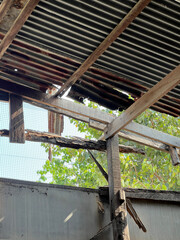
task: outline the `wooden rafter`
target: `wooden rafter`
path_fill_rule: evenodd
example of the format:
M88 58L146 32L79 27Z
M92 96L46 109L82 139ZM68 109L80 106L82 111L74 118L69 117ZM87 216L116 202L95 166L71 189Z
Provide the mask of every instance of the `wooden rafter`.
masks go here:
M72 75L65 83L57 93L52 97L55 97L59 95L61 96L78 80L88 69L103 53L117 38L128 26L141 12L150 2L152 0L139 0L138 2L122 20L112 31L103 41L95 50L82 64Z
M24 7L17 18L14 22L9 31L8 31L3 39L0 44L0 59L2 58L7 49L14 39L16 35L22 27L40 0L29 0Z
M0 24L1 22L6 15L12 4L13 0L3 0L3 1L0 5Z
M139 99L134 103L124 112L117 118L110 123L107 128L105 133L105 137L106 139L110 137L111 137L117 133L127 125L134 119L152 105L156 102L163 96L166 94L177 85L180 83L180 65L179 65L170 73L165 77L158 83L153 87Z
M82 105L83 104L79 104L63 99L54 99L51 104L47 103L41 99L49 98L49 95L25 87L6 81L0 80L0 90L10 93L14 93L15 94L23 97L24 101L34 105L54 112L59 113L78 120L89 123L91 127L103 131L107 124L112 122L115 118L115 116L108 114L97 109L92 109ZM143 133L145 137L135 134L133 134L123 130L118 133L119 136L126 139L157 149L161 151L169 152L169 145L160 142L153 137L153 140L151 140L151 136L147 135L146 132L150 132L151 128L146 127L144 128L148 130ZM179 149L177 149L179 156L180 154ZM2 76L1 78L5 80ZM127 128L129 126L126 126L126 130ZM171 135L166 135L169 136Z

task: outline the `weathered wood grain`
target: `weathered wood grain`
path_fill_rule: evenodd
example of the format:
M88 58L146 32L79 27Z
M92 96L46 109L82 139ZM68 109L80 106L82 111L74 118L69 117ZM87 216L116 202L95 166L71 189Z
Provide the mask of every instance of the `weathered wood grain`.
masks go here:
M22 97L16 95L10 94L10 98L9 102L10 106L10 125L9 138L11 143L25 143L24 123L23 106L23 102Z
M107 151L108 167L108 171L109 193L109 199L111 215L111 219L113 227L113 232L114 240L130 240L129 233L127 222L126 200L124 191L122 189L121 183L120 166L119 151L118 147L119 141L117 133L116 135L111 138L107 139Z
M27 141L42 142L60 146L63 147L67 147L77 149L85 149L102 151L106 151L106 142L104 141L96 141L80 138L74 137L69 139L67 138L62 137L62 136L51 133L34 131L32 130L25 130L25 138ZM144 156L145 152L141 149L138 149L130 146L120 145L119 146L119 150L123 153L134 153L143 154ZM0 136L8 137L9 135L9 131L5 129L1 129L3 130L0 130Z
M170 149L169 149L172 161L172 164L175 166L179 164L180 164L180 160L178 155L177 150L175 147L170 146Z
M6 15L12 4L13 0L3 0L3 1L0 5L0 24L1 22Z
M40 0L29 0L24 7L15 21L11 27L9 31L8 31L3 39L0 44L0 59L2 58L7 49L14 39L16 35L22 27L23 25L26 21L30 15L33 10L36 6Z

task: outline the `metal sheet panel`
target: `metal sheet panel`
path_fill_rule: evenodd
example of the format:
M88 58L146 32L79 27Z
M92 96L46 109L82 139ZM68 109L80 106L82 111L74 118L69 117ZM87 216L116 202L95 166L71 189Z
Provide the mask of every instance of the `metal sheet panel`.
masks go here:
M90 0L92 1L73 0L41 0L19 33L0 62L0 68L2 79L16 82L44 92L55 84L61 86L81 64L96 48L137 2L137 0L106 1ZM180 3L174 0L153 0L120 36L104 53L86 73L78 80L69 93L70 97L81 102L87 98L111 109L117 109L122 110L128 108L134 101L127 96L124 92L128 93L136 99L146 92L177 66L180 61L179 48L180 50L179 31L179 20ZM152 109L175 116L180 116L180 85L178 85L165 96L152 106Z
M44 184L25 182L21 181L1 179L0 182L0 240L19 240L60 240L88 240L96 234L101 229L110 222L109 210L109 206L107 202L107 198L102 198L105 211L104 215L98 211L98 206L97 201L99 198L98 190L59 186L55 185ZM149 200L140 198L131 199L132 203L140 218L147 229L146 233L141 231L128 214L128 221L131 240L179 240L180 232L180 201L173 202ZM112 240L112 230L110 225L103 233L98 236L97 240Z

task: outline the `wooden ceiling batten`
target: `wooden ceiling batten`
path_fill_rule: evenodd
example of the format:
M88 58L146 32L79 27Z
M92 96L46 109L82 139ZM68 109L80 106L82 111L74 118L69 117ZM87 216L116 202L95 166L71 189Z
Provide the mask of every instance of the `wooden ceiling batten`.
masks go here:
M138 2L122 20L112 31L94 51L89 56L82 64L72 75L57 92L54 96L50 97L53 98L59 96L63 96L66 91L81 77L104 52L130 24L142 11L151 1L152 0L139 0Z

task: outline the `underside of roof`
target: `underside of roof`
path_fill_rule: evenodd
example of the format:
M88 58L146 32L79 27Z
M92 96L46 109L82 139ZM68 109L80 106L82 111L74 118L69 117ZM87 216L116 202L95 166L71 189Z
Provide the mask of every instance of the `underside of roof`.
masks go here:
M99 45L133 7L138 2L134 0L108 0L104 1L92 0L88 1L74 0L41 0L16 37L0 61L0 81L12 82L18 84L43 92L50 91L63 85L72 74ZM124 110L156 84L175 68L179 65L180 55L180 35L179 31L180 27L180 3L174 0L153 0L98 59L78 80L72 87L68 95L70 97L81 102L88 99L98 103L101 105L113 110L117 109ZM180 83L151 107L154 110L172 115L176 117L180 115ZM8 30L2 23L0 26L0 38L3 39L4 35Z

